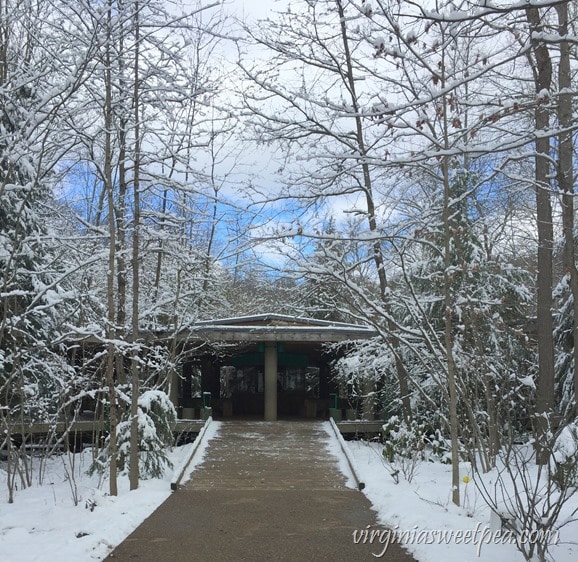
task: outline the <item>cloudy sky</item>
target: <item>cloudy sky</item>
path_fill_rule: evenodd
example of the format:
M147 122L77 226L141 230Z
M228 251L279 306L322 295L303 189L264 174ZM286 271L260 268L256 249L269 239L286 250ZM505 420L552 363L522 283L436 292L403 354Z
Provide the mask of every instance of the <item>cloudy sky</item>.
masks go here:
M252 17L264 17L272 10L278 11L282 6L287 4L288 0L224 0L225 5L230 5L237 13L240 17L244 13Z

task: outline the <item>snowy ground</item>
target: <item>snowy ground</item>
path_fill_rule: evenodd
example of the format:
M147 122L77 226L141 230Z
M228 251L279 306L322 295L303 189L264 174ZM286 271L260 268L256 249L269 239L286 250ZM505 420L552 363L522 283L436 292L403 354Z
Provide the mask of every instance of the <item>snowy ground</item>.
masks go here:
M64 562L100 561L170 495L170 483L192 451L192 444L174 449L170 457L176 469L161 480L142 481L138 490L129 493L127 478L119 478L119 496L109 497L97 477L88 478L85 473L90 460L88 454L74 456L77 504L75 506L72 480L66 477L65 463L68 457L50 459L44 471L44 484L17 492L14 504L7 504L5 474L0 470L0 559L4 562L44 562L49 559ZM408 548L420 562L466 562L471 561L516 562L524 560L513 545L479 543L483 532L490 522L489 512L471 484L465 488L464 508L453 507L450 497L450 466L425 462L420 466L411 484L402 479L395 483L382 459L378 445L359 442L348 442L362 480L366 483L365 492L373 504L380 522L400 531L456 531L456 536L446 544L407 544ZM554 562L570 562L578 559L578 546L570 543L578 542L578 524L574 523L561 530L562 543L552 550ZM376 559L388 560L384 535L374 535ZM207 430L205 445L218 432L219 422L213 422ZM328 447L332 454L342 455L335 439L329 440ZM203 453L200 449L195 465L202 461ZM346 473L346 465L342 457L339 464ZM457 536L470 537L467 545ZM473 542L477 528L478 544Z
M170 485L174 474L180 473L183 464L190 455L194 445L190 444L174 449L170 456L174 469L161 480L145 480L141 482L138 490L128 491L128 477L119 477L119 496L113 497L106 494L107 487L100 482L98 476L88 477L86 471L91 461L89 452L73 455L78 504L74 503L72 479L66 477L65 463L69 462L68 454L48 460L44 473L42 486L34 485L30 488L18 491L13 504L7 504L6 480L4 472L0 470L0 558L3 562L44 562L48 561L75 562L102 560L171 494ZM189 474L202 459L207 444L218 430L218 423L213 422L208 428L202 445L189 468Z
M349 441L347 445L354 456L361 479L366 483L365 492L378 513L379 522L405 534L409 541L401 541L420 562L468 562L473 561L510 562L523 562L524 558L514 544L495 544L490 519L491 512L485 504L472 481L461 485L463 507L458 508L451 502L451 466L442 464L424 462L419 465L410 484L401 476L397 485L390 474L390 468L381 458L381 447L377 444ZM552 559L556 562L573 562L578 560L578 523L574 522L560 530L560 543L551 549ZM383 551L382 559L387 560L386 544L387 537L374 534L376 560ZM565 514L578 506L578 497L574 497ZM463 476L468 476L466 464L463 470ZM490 472L487 477L489 482L493 476ZM359 535L361 541L365 536Z

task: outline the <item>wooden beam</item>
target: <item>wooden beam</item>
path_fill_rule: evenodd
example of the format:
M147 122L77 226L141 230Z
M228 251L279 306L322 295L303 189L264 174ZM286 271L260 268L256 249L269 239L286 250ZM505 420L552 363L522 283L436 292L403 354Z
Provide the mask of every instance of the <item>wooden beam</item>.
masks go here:
M105 431L105 423L101 421L83 420L69 423L62 422L50 423L44 423L16 424L11 428L11 434L16 435L47 434L53 432L63 434L68 430L69 433L88 433ZM193 433L198 433L204 425L204 420L184 420L180 419L171 425L174 433L190 432Z

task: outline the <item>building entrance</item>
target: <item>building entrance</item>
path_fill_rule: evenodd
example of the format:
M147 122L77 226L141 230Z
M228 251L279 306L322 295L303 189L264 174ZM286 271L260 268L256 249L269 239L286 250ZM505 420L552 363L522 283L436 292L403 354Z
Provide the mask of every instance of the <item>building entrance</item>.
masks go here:
M265 414L265 383L264 354L252 353L232 357L230 363L220 367L220 399L223 403L223 415L261 417ZM309 365L308 355L282 353L278 353L276 383L278 415L285 417L316 417L316 404L320 397L320 366Z

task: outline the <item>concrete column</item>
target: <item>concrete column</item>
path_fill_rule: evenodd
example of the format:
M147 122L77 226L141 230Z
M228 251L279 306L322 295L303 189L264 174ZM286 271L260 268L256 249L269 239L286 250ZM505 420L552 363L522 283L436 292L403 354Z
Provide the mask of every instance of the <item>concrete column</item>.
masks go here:
M277 371L278 365L277 346L276 342L266 342L264 354L264 421L277 421Z

